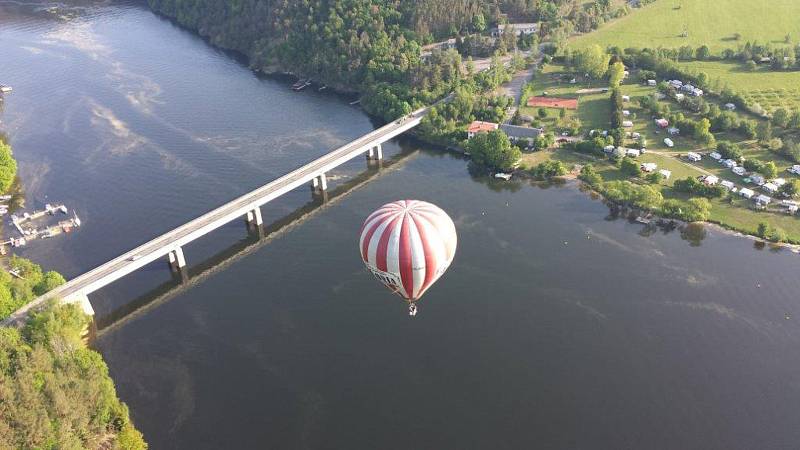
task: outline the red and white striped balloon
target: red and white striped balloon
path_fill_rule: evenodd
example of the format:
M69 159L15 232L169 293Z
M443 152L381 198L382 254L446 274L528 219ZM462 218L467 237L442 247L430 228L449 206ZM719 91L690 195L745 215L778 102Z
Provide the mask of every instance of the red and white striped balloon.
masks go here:
M362 227L360 241L361 256L367 267L383 284L412 303L417 301L426 291L448 268L454 257L457 244L456 230L453 221L441 208L427 202L415 200L402 200L383 205L369 216Z

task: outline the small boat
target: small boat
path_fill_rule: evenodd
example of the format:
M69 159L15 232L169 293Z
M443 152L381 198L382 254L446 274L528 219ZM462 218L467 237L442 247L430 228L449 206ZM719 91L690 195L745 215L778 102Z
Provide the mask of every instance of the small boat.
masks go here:
M323 91L327 89L327 85L324 84L318 88L318 91Z
M510 180L512 176L512 174L502 173L496 173L495 176L495 178L502 179L506 181Z
M1 196L0 197L0 201L7 201L11 199L13 197L10 195L3 195Z
M311 85L311 80L309 79L302 79L297 82L293 84L291 88L296 91L300 91Z
M359 99L349 103L349 105L353 106L356 105L360 104L361 100Z
M0 93L4 93L3 94L12 92L12 87L7 85L0 85Z

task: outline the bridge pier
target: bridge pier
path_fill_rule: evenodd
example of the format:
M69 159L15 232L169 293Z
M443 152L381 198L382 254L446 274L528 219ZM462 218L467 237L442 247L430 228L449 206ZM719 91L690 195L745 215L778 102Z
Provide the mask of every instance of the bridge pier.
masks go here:
M246 221L249 227L258 227L263 225L263 221L261 212L260 207L256 207L256 208L252 210L247 212Z
M315 191L327 191L327 179L324 173L312 179L312 189Z
M382 145L378 143L376 147L371 147L368 151L367 155L367 159L372 160L372 159L379 160L383 160Z
M185 267L186 263L184 255L181 247L176 247L175 249L169 252L169 262L171 269L175 271L179 271Z
M93 317L96 314L89 300L87 295L80 293L69 296L64 299L64 303L71 304L78 304L86 315Z

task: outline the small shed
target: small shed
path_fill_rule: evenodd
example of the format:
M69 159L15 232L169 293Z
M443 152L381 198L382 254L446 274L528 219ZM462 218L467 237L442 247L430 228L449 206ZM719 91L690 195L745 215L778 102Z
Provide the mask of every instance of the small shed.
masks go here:
M627 149L625 153L628 156L633 157L637 157L641 155L641 154L640 150L636 149Z
M739 191L739 195L740 195L745 198L750 199L755 195L754 191L748 188L741 188Z
M622 122L622 126L625 128L629 128L633 127L633 122L629 120L626 120Z
M665 169L661 169L658 171L664 178L665 179L670 179L671 175L671 171Z
M719 184L728 190L732 190L735 186L736 185L732 182L727 180L722 180Z
M726 103L724 106L725 109L729 111L733 111L736 110L736 105L732 103Z
M667 138L666 137L663 141L666 146L670 148L674 147L674 143L671 139Z
M647 81L647 85L650 86L655 86L657 85L657 81L652 79L648 80Z
M746 174L746 170L741 166L736 166L738 167L733 167L732 170L733 173L740 176L744 176Z

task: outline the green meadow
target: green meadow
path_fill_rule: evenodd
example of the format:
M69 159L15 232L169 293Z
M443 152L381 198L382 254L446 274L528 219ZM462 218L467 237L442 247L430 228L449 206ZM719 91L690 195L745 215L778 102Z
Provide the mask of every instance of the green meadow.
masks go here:
M662 47L675 48L686 45L696 47L706 44L713 52L728 48L735 48L749 40L777 44L783 43L787 33L795 44L800 37L800 0L658 0L640 9L634 9L630 15L602 26L599 30L574 38L571 42L573 48L580 48L593 44L599 44L603 47L609 46L632 47ZM734 39L735 32L741 36L738 40Z

